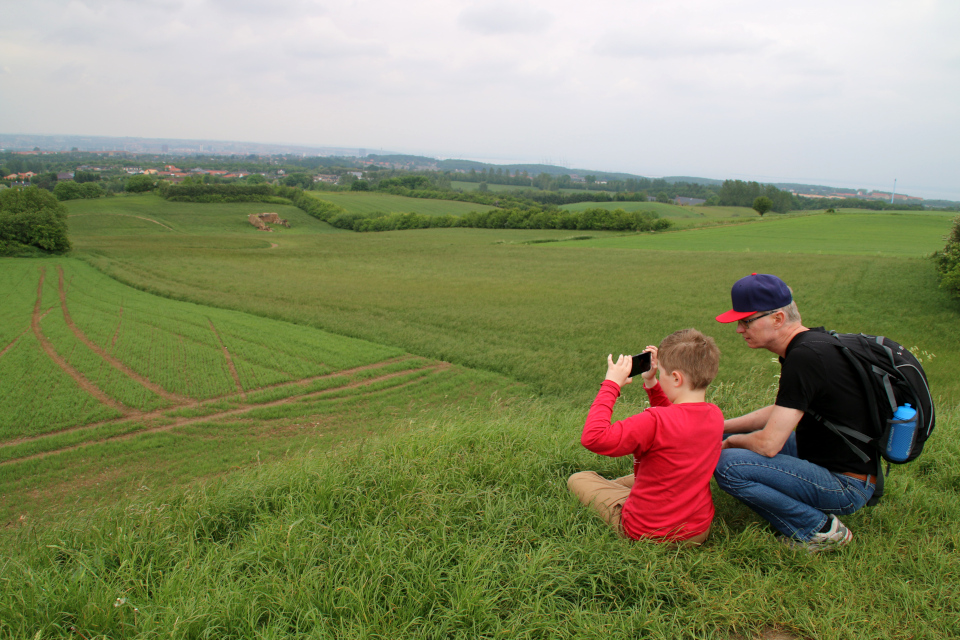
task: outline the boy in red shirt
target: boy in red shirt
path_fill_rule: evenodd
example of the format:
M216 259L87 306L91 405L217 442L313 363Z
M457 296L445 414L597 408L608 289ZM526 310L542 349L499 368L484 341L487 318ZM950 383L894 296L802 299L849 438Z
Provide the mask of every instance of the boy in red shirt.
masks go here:
M607 523L629 538L700 544L707 539L714 514L714 507L709 484L720 455L723 430L723 415L716 405L705 402L705 390L718 372L719 350L713 340L694 329L686 329L667 336L658 347L649 346L644 350L651 352L651 369L641 375L652 407L639 414L611 424L613 408L622 386L631 383L632 356L620 356L616 362L609 356L606 377L587 417L581 440L585 447L598 454L615 457L633 454L634 474L610 481L591 471L580 472L570 477L568 487L585 504L597 511Z

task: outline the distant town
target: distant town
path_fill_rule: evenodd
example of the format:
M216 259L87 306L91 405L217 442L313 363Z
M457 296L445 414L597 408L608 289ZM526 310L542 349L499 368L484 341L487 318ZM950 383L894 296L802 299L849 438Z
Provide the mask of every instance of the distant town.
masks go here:
M56 160L59 167L52 180L72 180L76 172L100 173L104 179L111 175L147 175L175 183L191 178L221 181L243 180L257 173L268 181L281 180L290 172L290 162L312 158L331 160L292 170L308 174L314 183L340 186L364 178L364 173L373 170L400 172L445 172L453 181L482 182L546 188L546 184L537 184L536 177L545 175L551 177L553 188L580 188L616 191L630 190L630 182L682 183L718 187L722 180L677 176L652 179L632 174L585 170L545 164L496 165L468 160L440 159L387 152L371 153L363 148L314 147L237 142L67 136L43 136L0 134L0 152L9 158ZM776 187L797 197L815 200L849 200L878 201L903 205L950 206L950 201L932 201L906 193L858 188L838 188L819 185L772 183ZM14 169L0 177L9 186L32 184L41 172L25 163L8 162L0 168ZM707 194L691 193L670 195L677 204L700 205L707 200ZM69 158L82 156L86 162L64 167ZM286 166L269 172L261 170L264 164ZM200 165L186 168L191 157ZM101 158L102 164L90 163L88 158ZM123 159L130 162L118 166Z

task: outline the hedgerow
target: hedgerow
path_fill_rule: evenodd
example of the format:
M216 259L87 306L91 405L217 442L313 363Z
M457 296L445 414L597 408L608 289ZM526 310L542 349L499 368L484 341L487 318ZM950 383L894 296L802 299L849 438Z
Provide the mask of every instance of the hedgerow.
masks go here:
M262 202L281 203L268 199L276 197L274 186L267 184L172 184L168 182L161 182L159 189L160 195L167 200L181 202ZM285 199L282 204L288 204Z
M511 208L469 213L464 216L431 216L414 213L366 214L342 212L325 219L332 226L355 231L379 231L455 227L497 229L555 229L578 230L646 231L665 230L673 224L670 220L660 218L657 213L649 211L627 212L622 209L611 210L596 208L576 212L554 209L529 209Z

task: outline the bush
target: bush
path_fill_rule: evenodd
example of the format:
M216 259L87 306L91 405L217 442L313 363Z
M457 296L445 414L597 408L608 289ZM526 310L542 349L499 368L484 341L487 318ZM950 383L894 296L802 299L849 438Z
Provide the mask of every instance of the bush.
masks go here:
M79 185L80 191L83 198L88 199L100 198L104 193L103 188L98 183L92 182L87 182Z
M0 190L0 255L16 255L31 252L31 248L54 253L65 253L71 247L67 232L67 210L51 192L35 187L29 187L25 189L8 189Z
M934 254L933 258L941 280L940 286L956 297L960 297L960 215L954 221L954 225L950 233L947 237L947 244L943 250Z
M82 198L81 185L73 181L58 181L53 191L54 194L59 201L64 201Z
M125 186L125 191L133 193L139 193L151 191L156 187L156 179L148 175L134 175L127 179Z

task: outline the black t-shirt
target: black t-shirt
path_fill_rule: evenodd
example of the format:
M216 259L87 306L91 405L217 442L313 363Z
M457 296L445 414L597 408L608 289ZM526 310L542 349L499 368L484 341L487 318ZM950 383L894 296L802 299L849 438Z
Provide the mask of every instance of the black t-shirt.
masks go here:
M837 345L837 341L821 327L798 333L788 345L785 357L781 359L781 375L776 405L805 412L796 429L798 456L834 472L851 472L872 474L876 472L875 453L868 448L859 447L872 458L870 462L862 462L843 440L806 412L813 412L834 423L870 434L872 427L860 378Z

